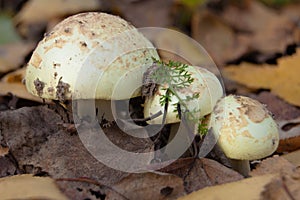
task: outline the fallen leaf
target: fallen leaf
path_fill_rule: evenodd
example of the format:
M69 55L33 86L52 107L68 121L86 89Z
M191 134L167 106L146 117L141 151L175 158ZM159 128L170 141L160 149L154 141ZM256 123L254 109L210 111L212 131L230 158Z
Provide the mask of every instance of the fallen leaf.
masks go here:
M75 179L56 179L56 182L61 191L71 200L99 200L104 199L105 195L105 187L102 187L96 184L93 184L93 181L89 182L80 181L81 179L86 180L86 178L79 178Z
M70 133L61 126L64 123L61 115L57 114L59 106L48 109L49 105L44 106L24 107L19 109L0 112L0 125L1 129L0 136L4 138L6 144L10 147L10 151L15 158L21 169L25 166L31 166L49 174L52 178L70 178L87 177L99 182L106 186L110 186L118 182L124 177L128 175L128 173L114 169L102 163L93 156L87 149L87 144L84 146L82 138L82 132L74 133ZM116 127L116 125L113 125L109 128L103 129L110 140L121 149L131 152L152 152L153 143L149 138L143 139L128 136ZM113 162L122 165L119 160L120 152L113 153L99 145L101 147L94 147L103 155ZM149 161L149 157L144 155L144 160ZM81 129L87 133L91 133L90 129L87 130ZM87 184L82 184L83 188Z
M291 120L296 118L300 116L300 108L299 108L288 103L272 93L268 91L263 91L258 94L246 94L252 98L253 98L266 105L268 110L274 115L274 118L277 122L285 120Z
M263 160L250 172L250 176L259 176L264 175L277 173L285 171L286 172L293 172L296 168L297 167L284 158L280 156L274 156Z
M269 183L266 185L264 190L261 194L261 199L267 199L276 200L289 199L293 200L300 199L300 170L298 169L291 172L284 172L280 173L280 175L274 179Z
M19 175L2 178L0 180L0 199L28 199L42 199L63 200L67 200L67 199L58 188L54 180L48 177L35 177L29 174L25 174L23 175Z
M300 165L300 150L296 150L298 151L291 152L286 154L282 156L284 158L297 167L299 167Z
M20 34L25 37L32 40L36 40L36 38L40 38L45 31L45 29L50 21L52 22L49 26L49 28L54 26L53 22L59 22L65 17L74 14L81 12L88 11L98 11L102 6L101 0L89 0L85 1L77 0L54 0L50 1L44 0L31 0L26 2L26 3L22 8L20 12L15 16L14 20Z
M33 95L28 92L23 82L25 79L26 67L22 67L24 68L19 69L5 75L0 81L0 95L6 95L10 93L16 96L17 97L33 101L40 102L45 102L49 103L52 101L48 100L43 100L43 99Z
M284 16L278 16L267 23L265 25L262 29L258 29L255 33L251 41L249 48L257 51L261 53L261 54L274 55L277 53L284 53L288 46L294 44L296 38L294 37L295 25L291 20Z
M248 36L244 35L236 35L231 27L230 27L222 21L216 15L211 12L207 10L201 10L195 14L192 19L192 37L200 43L208 52L212 57L217 64L218 65L223 66L227 62L238 58L244 54L248 51L248 46L249 40Z
M271 89L271 92L286 100L288 102L294 105L300 106L300 86L299 88L300 81L299 77L300 69L298 64L300 63L300 50L298 47L296 54L278 59L278 66L268 65L258 65L247 63L243 63L239 66L229 66L223 69L223 75L230 79L247 86L251 88L260 89Z
M241 8L235 4L231 4L227 5L221 13L218 13L224 22L231 27L233 27L237 32L237 37L241 37L243 36L248 38L248 43L242 43L247 50L246 53L259 52L255 59L259 62L266 60L275 56L276 54L281 53L283 54L288 46L293 44L298 41L295 35L297 30L296 26L297 22L290 19L287 15L278 13L279 12L257 1L247 1L250 2L247 7ZM231 48L228 52L232 53Z
M160 171L174 174L178 176L183 178L185 183L185 189L188 194L192 192L203 188L209 186L226 183L235 181L243 179L243 176L236 172L228 168L213 160L208 159L204 158L199 159L189 158L181 158L168 166L160 170Z
M12 72L5 75L1 80L1 82L10 83L22 83L25 77L26 69L26 67L22 67L24 68L18 69Z
M179 200L196 200L200 199L211 200L219 200L223 199L238 200L255 200L260 199L260 194L264 191L264 187L274 179L274 178L279 175L273 174L267 174L267 175L248 178L244 179L240 181L229 183L227 183L220 185L208 187L192 193L186 196L179 198Z
M278 122L279 128L280 141L279 144L277 151L278 152L288 152L296 150L300 148L300 117L290 120L283 120Z
M19 42L17 43L8 44L2 45L0 47L0 74L2 74L16 69L21 66L24 62L24 58L34 49L35 43L29 42Z
M139 200L137 199L151 200L158 199L156 200L170 199L174 199L184 195L185 194L184 190L183 181L182 179L174 175L155 172L156 173L150 172L145 173L137 173L131 174L124 178L119 182L113 186L113 190L109 191L106 197L107 200L116 199L126 199Z
M87 0L83 1L79 0L53 0L49 1L45 0L31 0L26 3L22 9L15 17L16 24L17 23L32 24L36 23L45 22L53 18L65 16L70 14L74 14L79 12L97 10L100 8L100 1L96 0Z
M133 24L134 26L139 27L168 27L172 25L173 21L170 11L173 4L173 0L163 0L165 1L157 0L153 0L149 1L141 0L134 1L126 0L112 0L109 5L111 10Z
M214 61L210 57L208 53L204 50L202 48L197 42L186 35L182 33L175 30L166 29L160 29L156 31L152 31L148 38L152 41L159 52L161 59L165 61L173 60L196 66L211 66L209 67L215 66Z
M278 16L276 12L270 8L257 1L251 1L248 5L248 6L243 9L242 9L238 6L234 4L229 4L226 6L224 11L220 14L223 20L228 24L233 27L237 30L245 32L252 32L252 33L264 28L264 26Z
M21 98L38 102L43 102L43 99L42 99L38 97L34 96L27 91L25 85L21 83L10 83L0 82L0 95L6 95L10 93L17 96L17 97Z

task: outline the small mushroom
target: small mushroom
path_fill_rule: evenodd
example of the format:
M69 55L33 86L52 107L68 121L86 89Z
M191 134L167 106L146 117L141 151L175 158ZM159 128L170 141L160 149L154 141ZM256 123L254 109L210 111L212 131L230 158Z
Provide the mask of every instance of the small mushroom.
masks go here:
M221 148L226 156L232 161L232 167L243 175L247 177L250 170L249 160L261 159L270 155L278 148L279 138L278 126L265 106L260 103L259 102L248 97L240 96L230 95L219 100L211 115L210 127L211 127L218 142L218 144Z
M223 88L220 82L216 76L212 73L204 68L195 66L188 66L187 71L191 76L195 80L187 87L185 87L176 91L177 95L179 96L180 100L175 95L171 96L171 100L168 105L165 121L163 123L163 114L146 122L149 124L171 124L170 134L169 138L173 138L179 131L185 131L183 127L182 130L179 125L181 121L179 117L180 113L190 112L195 118L197 122L193 122L195 126L192 130L194 134L198 133L196 128L201 118L211 113L217 101L222 97L224 93ZM170 86L162 83L158 84L158 88L154 94L150 96L146 96L144 106L144 117L149 118L159 112L164 113L165 108L164 105L161 105L160 100L161 96L166 93L166 88ZM189 138L185 137L178 141L179 143L176 147L185 146L183 143L190 143ZM177 156L181 150L180 148L170 150L166 149L170 154ZM199 94L199 96L191 100L186 99L194 94ZM185 109L182 105L183 103L187 105ZM178 109L178 105L180 106L181 110Z
M26 72L26 86L28 91L33 94L42 98L63 101L72 99L79 102L77 110L79 117L90 112L90 100L96 99L95 104L98 111L98 117L100 120L104 113L106 119L112 120L111 100L127 100L141 95L140 85L142 85L143 73L153 62L152 57L158 58L157 52L149 40L144 37L136 28L126 21L116 16L104 13L89 12L75 15L67 18L55 26L51 32L46 34L42 41L40 41L31 58L28 64ZM116 85L124 88L117 93L113 94Z

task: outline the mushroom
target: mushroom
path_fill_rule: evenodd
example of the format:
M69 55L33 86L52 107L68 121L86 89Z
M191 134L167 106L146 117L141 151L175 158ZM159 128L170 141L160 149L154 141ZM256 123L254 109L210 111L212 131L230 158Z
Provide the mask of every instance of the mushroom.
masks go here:
M219 100L211 115L210 127L211 127L218 142L218 144L225 154L232 162L232 168L239 172L244 176L248 176L250 169L249 160L261 159L270 155L277 149L279 141L279 136L278 127L272 116L265 106L255 100L248 97L240 96L230 95Z
M183 154L181 147L186 147L186 144L191 144L190 138L186 136L186 128L180 125L181 120L178 114L188 112L198 121L187 124L191 127L190 131L197 135L197 128L201 118L211 113L216 103L224 94L223 88L220 82L216 76L205 68L194 66L189 66L185 69L191 76L193 78L193 82L188 87L184 87L175 92L178 96L174 95L172 96L167 108L167 112L165 115L165 122L163 118L164 115L151 119L151 115L152 116L159 112L164 113L166 107L159 102L163 94L164 96L169 85L164 83L157 83L158 85L154 94L146 96L144 106L144 118L150 118L147 122L149 124L171 124L169 138L172 139L178 132L185 132L177 142L176 148L170 150L166 149L169 158L176 158L180 153ZM189 101L188 98L195 94L200 94L196 97ZM178 103L181 109L182 110L178 110ZM186 104L185 108L181 105Z
M72 99L77 102L77 108L73 106L78 112L78 116L82 117L96 112L94 107L89 106L91 101L95 104L98 111L98 117L100 120L103 116L108 120L112 120L111 100L127 100L141 95L141 90L143 74L147 67L153 63L152 57L158 58L157 52L149 40L144 37L136 28L126 21L117 16L104 13L92 12L82 13L67 18L55 26L51 32L46 34L35 49L27 67L25 80L27 90L31 93L42 98L63 101ZM117 93L113 93L116 86L124 88Z

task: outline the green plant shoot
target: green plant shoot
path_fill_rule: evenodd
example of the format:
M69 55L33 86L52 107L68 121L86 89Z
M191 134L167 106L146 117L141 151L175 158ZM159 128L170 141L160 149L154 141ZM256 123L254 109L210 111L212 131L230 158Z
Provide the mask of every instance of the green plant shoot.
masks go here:
M187 95L184 99L177 93L181 89L189 87L194 81L194 79L187 69L189 66L180 62L170 61L167 63L158 60L154 58L152 58L155 64L159 66L153 73L151 78L158 84L162 86L165 93L161 94L160 101L161 106L168 105L171 101L172 97L174 96L178 99L178 103L174 104L175 108L172 112L177 112L177 117L181 119L182 113L188 121L190 120L199 126L196 128L197 132L201 136L205 135L208 130L206 124L201 123L204 119L197 117L197 113L199 113L200 109L189 110L188 105L190 101L198 99L200 94L199 93L195 93L191 95Z

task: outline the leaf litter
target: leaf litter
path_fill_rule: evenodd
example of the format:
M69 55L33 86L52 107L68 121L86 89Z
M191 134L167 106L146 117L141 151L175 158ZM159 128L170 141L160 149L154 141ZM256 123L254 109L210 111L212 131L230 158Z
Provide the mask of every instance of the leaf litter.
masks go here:
M299 77L300 69L299 65L300 61L300 50L298 47L296 54L289 56L283 57L278 59L278 63L276 66L267 64L259 65L248 63L242 63L241 65L237 66L234 65L228 66L223 70L223 75L230 79L254 89L270 89L272 93L277 95L291 104L298 106L300 106L300 86L299 88L300 81Z
M279 96L273 88L269 87L272 93L266 91L261 93L256 91L266 88L259 87L236 89L237 93L242 92L247 95L253 95L258 99L263 99L274 114L286 137L282 138L279 151L286 160L274 157L262 161L257 165L252 163L253 173L260 171L260 175L247 179L228 168L226 160L220 163L210 159L181 158L162 170L163 173L151 172L140 174L129 174L111 169L95 160L86 150L79 139L75 129L64 109L53 103L46 105L20 108L15 110L16 106L9 106L0 112L0 139L1 143L0 164L0 177L11 176L6 179L14 179L13 175L27 173L52 177L62 192L70 199L90 199L119 198L143 199L147 198L158 199L173 199L191 192L199 190L200 196L192 194L195 198L204 198L207 193L207 199L220 195L222 199L226 197L232 199L232 188L239 191L237 197L248 199L258 198L279 199L288 197L297 198L299 174L293 167L299 165L299 151L285 154L299 147L298 140L291 141L288 135L292 135L296 132L297 137L291 138L298 139L297 119L299 108L288 103L288 98ZM299 21L299 11L296 6L279 10L275 10L255 1L238 2L228 1L224 5L223 10L203 9L202 5L193 10L193 20L190 25L192 36L203 44L222 68L227 63L245 59L254 55L254 62L261 63L285 53L286 49L291 45L298 44L300 40ZM0 56L0 73L2 79L0 83L0 106L11 98L23 98L18 101L23 103L25 99L42 102L42 100L29 96L20 78L24 76L22 70L7 74L21 67L46 26L51 27L63 17L76 12L86 10L97 10L101 7L106 9L115 14L120 15L141 26L162 24L169 27L177 23L172 13L172 2L149 1L135 0L126 2L126 6L106 2L89 8L93 4L85 1L86 6L79 2L71 6L67 1L57 1L61 7L55 11L55 2L50 1L44 2L43 6L34 10L39 12L28 12L30 3L38 5L39 1L29 0L23 7L22 12L27 12L26 17L20 17L20 12L15 19L18 24L18 31L28 39L13 50L9 50L10 44L1 47L3 52ZM114 126L106 129L107 136L119 146L127 150L138 152L149 151L153 150L153 144L151 140L142 141L129 138ZM188 59L198 63L207 62L185 41L178 41L172 44L176 37L161 36L156 38L158 42L184 54ZM33 46L23 51L21 46L31 42ZM189 49L188 53L181 51L180 46ZM43 195L52 195L49 188ZM219 153L215 152L216 156L209 157L216 160ZM268 66L276 69L281 67L279 62L278 66ZM72 6L78 6L79 10L75 11ZM6 54L15 56L6 58ZM291 169L282 172L282 168ZM146 183L152 187L144 187ZM203 32L204 28L211 31ZM153 16L153 9L157 11ZM33 17L38 13L40 17Z

